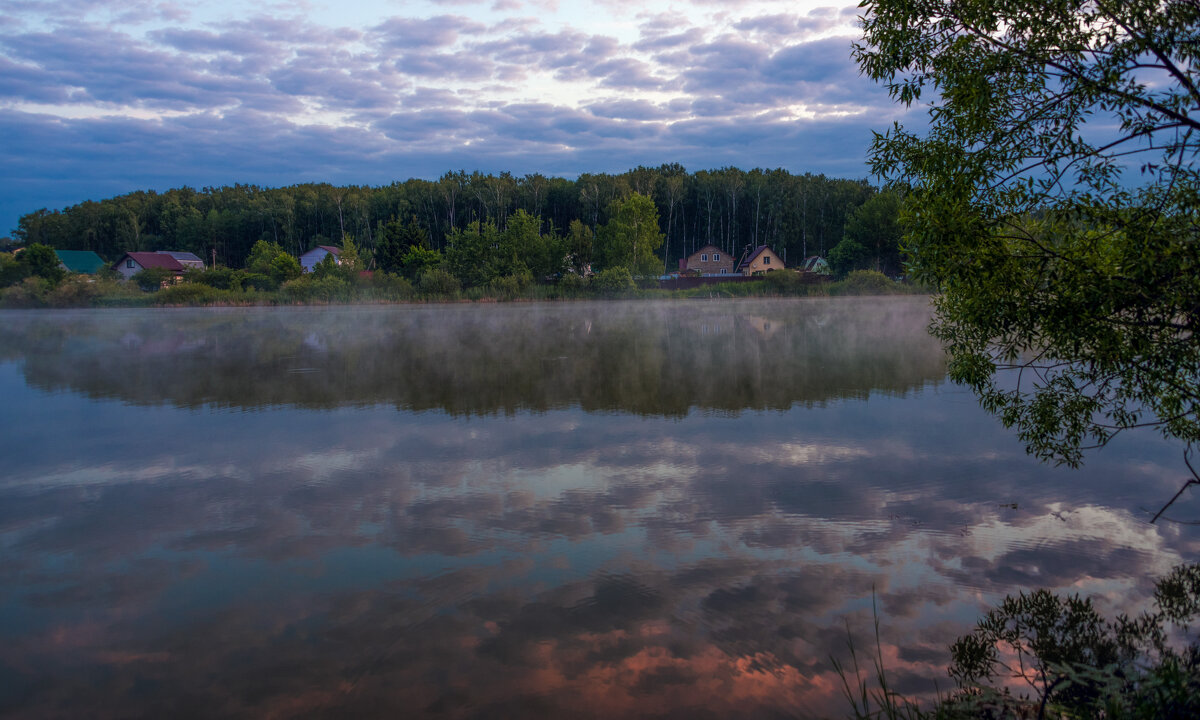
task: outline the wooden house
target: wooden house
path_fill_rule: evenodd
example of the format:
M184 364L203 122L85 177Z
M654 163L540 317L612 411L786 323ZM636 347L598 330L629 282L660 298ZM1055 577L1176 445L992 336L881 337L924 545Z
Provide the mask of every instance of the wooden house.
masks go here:
M706 276L730 275L734 273L734 262L732 256L711 244L703 247L680 262L680 271Z
M783 260L766 245L762 245L744 256L737 269L738 273L746 276L750 276L776 270L781 270L785 268Z

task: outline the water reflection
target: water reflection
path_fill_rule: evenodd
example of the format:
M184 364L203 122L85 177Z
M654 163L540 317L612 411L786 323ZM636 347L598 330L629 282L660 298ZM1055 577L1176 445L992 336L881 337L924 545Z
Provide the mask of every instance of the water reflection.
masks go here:
M712 303L695 301L659 304L585 303L563 305L441 306L374 308L189 310L62 313L50 321L42 316L10 312L0 333L0 357L21 358L28 382L45 390L65 388L136 403L252 407L286 404L309 408L384 403L403 409L482 414L572 407L660 415L683 415L692 407L728 411L775 408L858 395L873 390L898 392L943 378L944 358L939 346L920 330L929 322L926 299L907 298L888 305L856 300L842 301Z
M1199 549L1191 527L1146 525L1142 502L1174 492L1176 455L1152 437L1123 443L1079 474L1040 467L961 390L942 384L942 356L923 334L924 304L786 302L155 313L4 314L0 451L9 465L0 480L0 716L129 716L734 717L844 715L829 656L844 653L846 623L865 634L874 590L882 613L884 653L901 690L927 693L944 674L947 642L974 622L982 606L1016 587L1037 585L1099 593L1110 608L1130 607L1149 592L1151 577ZM727 377L733 387L706 388L702 377ZM745 318L777 318L766 335ZM587 355L606 352L611 368Z

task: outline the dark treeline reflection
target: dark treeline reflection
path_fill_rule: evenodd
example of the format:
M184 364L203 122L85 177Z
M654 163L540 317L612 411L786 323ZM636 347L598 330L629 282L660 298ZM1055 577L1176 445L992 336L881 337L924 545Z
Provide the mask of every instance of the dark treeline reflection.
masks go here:
M0 333L0 354L21 361L28 383L47 390L66 389L134 403L255 407L282 405L324 409L350 405L388 404L404 410L440 409L457 415L565 408L677 416L696 408L735 412L748 409L780 409L880 391L900 393L944 377L942 348L922 330L930 318L927 298L892 299L713 302L548 304L487 306L426 306L307 309L164 310L46 314L9 314Z

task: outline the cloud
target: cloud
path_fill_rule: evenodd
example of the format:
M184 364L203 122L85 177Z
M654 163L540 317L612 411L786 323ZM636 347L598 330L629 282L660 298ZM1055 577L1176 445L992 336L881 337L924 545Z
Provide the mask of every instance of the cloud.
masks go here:
M428 50L434 48L444 48L454 45L462 35L471 36L482 32L487 28L483 24L461 16L442 15L424 19L393 17L371 29L382 41L385 46L392 48Z
M320 13L291 5L265 6L250 14L197 13L180 4L91 2L55 16L45 3L16 3L12 22L0 29L0 96L9 102L7 122L46 142L40 156L19 154L10 169L23 175L4 188L0 221L12 227L19 212L107 193L170 183L293 182L308 179L389 182L397 166L427 177L463 165L520 172L615 170L638 162L733 163L746 167L804 155L777 146L796 134L788 124L795 113L863 117L887 105L886 95L859 77L848 56L848 39L804 40L837 15L824 11L801 17L781 8L736 17L707 6L668 13L654 6L636 8L632 37L571 20L572 13L549 2L516 9L469 2L460 14L394 15L365 22L322 24ZM838 145L858 155L803 169L858 176L868 137L852 138L862 124L852 119ZM317 168L335 173L318 179L304 168L311 149L297 144L314 136L331 145ZM246 138L262 139L271 152L251 164L229 154ZM114 132L139 148L137 161L126 154L115 171L106 151ZM50 121L45 131L35 131L25 120L39 113ZM508 117L523 117L545 133L540 138ZM415 110L435 112L441 123L411 116ZM93 130L97 146L74 155ZM49 178L71 177L69 185L53 184ZM527 105L549 120L524 115ZM47 157L60 157L63 165L52 167Z

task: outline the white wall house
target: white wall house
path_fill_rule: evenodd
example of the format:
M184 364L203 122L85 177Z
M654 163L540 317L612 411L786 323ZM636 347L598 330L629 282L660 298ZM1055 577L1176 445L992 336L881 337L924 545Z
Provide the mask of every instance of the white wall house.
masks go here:
M323 261L326 256L332 255L335 262L340 264L339 258L341 251L339 247L321 245L304 253L299 259L300 264L304 272L312 272L319 263Z

